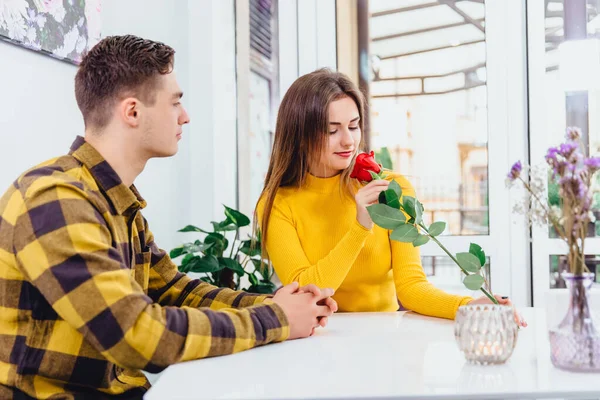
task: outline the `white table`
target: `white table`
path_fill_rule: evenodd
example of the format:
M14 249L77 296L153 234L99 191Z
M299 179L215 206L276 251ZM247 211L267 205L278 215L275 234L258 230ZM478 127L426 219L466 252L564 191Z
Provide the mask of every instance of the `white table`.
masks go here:
M168 367L145 397L149 400L162 399L413 399L505 399L557 398L584 399L600 398L600 374L577 374L556 369L552 366L549 356L545 310L528 308L521 310L530 327L520 330L517 346L512 356L506 364L498 366L479 366L468 364L456 345L453 333L453 321L431 318L405 312L336 314L330 320L329 326L310 338L270 345L233 355L183 363Z

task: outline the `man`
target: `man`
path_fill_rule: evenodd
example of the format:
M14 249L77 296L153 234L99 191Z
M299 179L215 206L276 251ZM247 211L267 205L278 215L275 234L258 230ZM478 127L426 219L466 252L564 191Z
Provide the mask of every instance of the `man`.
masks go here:
M163 44L129 35L105 38L85 56L75 77L75 94L85 125L85 138L78 137L67 155L46 162L30 170L17 179L0 200L0 398L101 398L115 395L125 398L140 397L150 385L141 371L157 372L176 362L233 353L268 343L309 336L318 325L324 326L329 315L338 309L329 289L321 291L313 286L300 289L295 284L284 287L272 298L217 288L181 274L165 252L157 247L147 222L141 213L146 203L132 184L150 158L173 156L177 151L183 125L189 123L189 117L181 102L182 92L173 73L174 50Z

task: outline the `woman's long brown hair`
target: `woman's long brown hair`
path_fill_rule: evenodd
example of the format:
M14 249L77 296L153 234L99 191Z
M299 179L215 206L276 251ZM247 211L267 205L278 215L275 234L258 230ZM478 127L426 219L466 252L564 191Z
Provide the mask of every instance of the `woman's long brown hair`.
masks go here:
M364 97L357 87L346 75L326 69L320 69L299 78L291 85L282 100L277 117L273 148L263 190L259 200L265 202L261 224L261 248L263 257L267 259L266 242L268 235L268 225L275 197L280 187L302 187L309 172L309 166L318 162L328 143L329 127L329 104L344 97L350 97L356 104L360 118L359 123L361 134L363 131ZM341 184L351 195L354 191L354 186L349 177L352 168L342 171ZM258 214L255 210L254 227L257 233ZM360 148L363 148L362 134Z

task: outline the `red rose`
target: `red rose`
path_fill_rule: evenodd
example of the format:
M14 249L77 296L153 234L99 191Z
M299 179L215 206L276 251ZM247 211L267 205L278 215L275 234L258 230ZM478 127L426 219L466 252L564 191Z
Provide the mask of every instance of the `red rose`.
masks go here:
M379 174L381 170L380 165L375 161L374 156L374 152L372 151L369 153L363 153L359 154L356 158L354 168L350 176L352 178L358 179L360 181L371 182L373 179L369 171Z

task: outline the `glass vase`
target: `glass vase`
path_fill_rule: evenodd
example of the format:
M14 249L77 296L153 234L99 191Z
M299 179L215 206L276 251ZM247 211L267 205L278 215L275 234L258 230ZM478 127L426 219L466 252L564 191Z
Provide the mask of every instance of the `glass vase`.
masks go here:
M549 331L549 336L551 351L551 359L554 366L563 369L578 372L600 372L600 339L589 304L588 294L594 279L594 273L584 273L580 275L575 275L571 273L563 273L562 276L566 283L569 293L569 307L565 316L560 323Z

